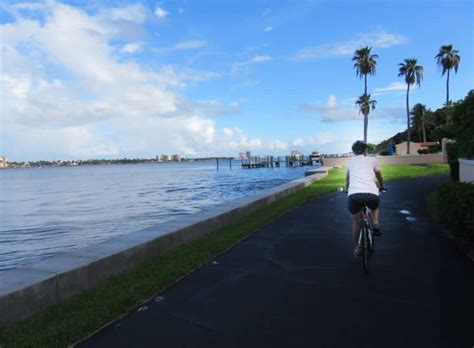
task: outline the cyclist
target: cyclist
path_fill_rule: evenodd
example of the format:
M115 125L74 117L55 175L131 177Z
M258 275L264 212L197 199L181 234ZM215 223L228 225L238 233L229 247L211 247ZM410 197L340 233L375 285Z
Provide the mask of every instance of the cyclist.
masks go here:
M365 203L372 211L373 227L374 236L381 236L382 232L379 225L379 188L383 188L383 179L381 171L374 158L367 157L367 150L368 146L364 141L358 140L352 146L352 150L355 156L351 159L347 165L346 176L346 191L348 194L348 208L351 214L354 243L354 256L361 255L358 244L361 226L361 218L360 213ZM377 187L374 179L374 174L379 184Z

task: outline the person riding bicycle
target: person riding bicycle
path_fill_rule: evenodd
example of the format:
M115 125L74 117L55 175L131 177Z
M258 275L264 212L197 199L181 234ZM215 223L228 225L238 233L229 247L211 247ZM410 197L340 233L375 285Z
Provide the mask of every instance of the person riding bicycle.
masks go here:
M373 225L373 231L375 236L381 236L382 232L379 225L379 188L383 189L383 178L380 168L373 157L367 157L367 152L368 146L364 141L358 140L352 146L352 150L355 156L351 159L347 165L346 176L346 191L348 194L348 207L352 220L353 235L355 247L353 255L358 256L360 253L358 244L361 227L361 218L360 213L365 203L372 211ZM377 187L374 179L374 174L379 184Z

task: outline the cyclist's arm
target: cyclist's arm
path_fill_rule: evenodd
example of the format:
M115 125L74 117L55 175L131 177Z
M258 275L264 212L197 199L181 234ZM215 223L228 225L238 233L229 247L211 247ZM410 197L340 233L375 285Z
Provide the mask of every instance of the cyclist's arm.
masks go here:
M377 179L379 186L380 189L384 188L383 179L382 173L381 170L374 170L375 175Z
M350 175L348 170L347 169L346 174L345 190L346 193L348 191L349 185Z

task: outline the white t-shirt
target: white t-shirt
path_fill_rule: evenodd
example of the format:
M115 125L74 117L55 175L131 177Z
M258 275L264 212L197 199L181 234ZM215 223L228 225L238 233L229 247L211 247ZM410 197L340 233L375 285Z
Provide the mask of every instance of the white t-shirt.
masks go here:
M348 195L359 193L371 193L379 196L379 191L377 186L375 182L375 175L374 171L380 171L380 168L376 162L374 158L369 157L362 155L358 155L349 160L347 167L347 171L349 174L349 182Z

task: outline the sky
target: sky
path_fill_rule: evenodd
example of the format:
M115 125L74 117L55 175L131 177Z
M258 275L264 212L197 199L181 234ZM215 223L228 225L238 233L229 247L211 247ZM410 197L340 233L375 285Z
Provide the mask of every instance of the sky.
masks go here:
M432 109L440 108L446 99L446 77L442 76L434 58L441 45L450 44L460 51L461 61L458 73L450 78L450 99L455 101L463 98L474 85L474 1L464 1L348 1L293 0L289 1L212 0L142 1L59 1L15 2L6 0L0 6L1 44L1 83L0 154L12 161L83 159L94 158L152 158L159 154L177 153L185 157L236 156L243 150L258 155L284 155L296 150L303 152L346 153L355 140L363 138L363 120L354 102L363 92L363 80L357 77L351 60L356 49L369 45L378 57L376 75L368 77L368 91L378 104L369 116L368 141L375 144L406 129L406 85L398 73L398 63L414 56L425 69L421 88L412 88L409 104L421 103Z

